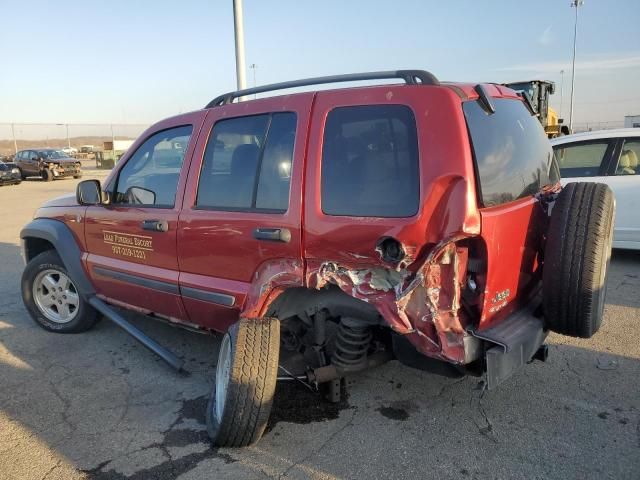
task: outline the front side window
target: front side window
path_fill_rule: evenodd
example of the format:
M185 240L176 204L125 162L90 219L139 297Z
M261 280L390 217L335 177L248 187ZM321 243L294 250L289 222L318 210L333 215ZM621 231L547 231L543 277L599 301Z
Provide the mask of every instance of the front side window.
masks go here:
M284 112L233 118L216 122L208 141L201 170L196 203L196 208L219 210L232 210L278 212L287 211L289 200L289 191L296 130L296 113Z
M321 203L323 212L327 215L377 217L411 217L419 211L419 160L417 135L415 118L411 109L401 105L371 105L336 108L328 114L325 128L322 155Z
M568 144L558 145L554 147L554 152L560 167L561 176L564 178L587 177L591 177L600 175L601 165L605 156L609 143L608 139L600 141L577 144Z
M617 175L640 175L640 166L639 162L640 156L640 140L635 140L631 141L625 141L619 157L615 173Z
M192 131L192 125L173 128L156 133L146 140L129 159L120 172L118 176L113 203L141 206L148 206L170 208L174 207L178 182L186 150Z
M559 177L557 167L550 144L542 127L536 117L532 116L521 100L494 98L495 112L490 114L475 100L464 102L463 108L468 128L477 169L482 204L486 207L499 205L535 194L545 185L557 183Z

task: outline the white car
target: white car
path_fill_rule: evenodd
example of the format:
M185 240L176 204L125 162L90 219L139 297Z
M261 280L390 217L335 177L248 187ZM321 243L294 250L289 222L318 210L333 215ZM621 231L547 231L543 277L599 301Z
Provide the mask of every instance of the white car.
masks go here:
M77 149L73 147L63 147L65 148L61 148L61 151L65 153L67 155L71 157L75 156L78 152L78 149Z
M616 212L613 248L640 250L640 128L620 129L588 132L559 137L551 140L560 168L563 185L576 181L589 181L605 183L613 190L616 200Z

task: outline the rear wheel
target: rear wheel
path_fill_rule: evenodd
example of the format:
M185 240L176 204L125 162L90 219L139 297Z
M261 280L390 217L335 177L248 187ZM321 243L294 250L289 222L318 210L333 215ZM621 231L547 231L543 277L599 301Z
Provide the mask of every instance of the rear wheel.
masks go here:
M605 299L607 274L611 253L615 208L613 193L607 185L602 183L570 183L564 187L553 208L545 252L543 279L544 309L547 326L555 332L576 337L589 338L598 331L602 321Z
M206 416L208 435L217 446L236 447L251 445L259 440L266 426L271 409L276 383L279 358L280 334L279 320L271 318L261 319L242 319L232 327L224 336L219 350L215 382L207 408Z

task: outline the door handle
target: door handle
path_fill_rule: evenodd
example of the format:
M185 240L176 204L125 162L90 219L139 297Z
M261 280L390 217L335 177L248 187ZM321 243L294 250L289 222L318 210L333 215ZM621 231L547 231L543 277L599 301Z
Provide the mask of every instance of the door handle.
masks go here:
M159 232L167 232L169 228L168 227L168 222L163 220L142 220L142 229L145 230Z
M274 228L258 227L253 232L253 238L258 240L273 241L280 242L289 243L291 239L291 234L289 230L284 228Z

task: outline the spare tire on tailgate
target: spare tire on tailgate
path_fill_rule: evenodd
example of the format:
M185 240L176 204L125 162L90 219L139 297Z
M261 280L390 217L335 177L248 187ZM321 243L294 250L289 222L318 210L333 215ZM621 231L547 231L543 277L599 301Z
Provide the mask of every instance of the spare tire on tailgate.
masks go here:
M545 321L548 328L558 333L575 337L590 338L601 326L605 299L607 274L611 253L615 207L615 203L612 191L606 184L586 183L569 183L562 190L553 207L546 243L543 272L543 297Z

